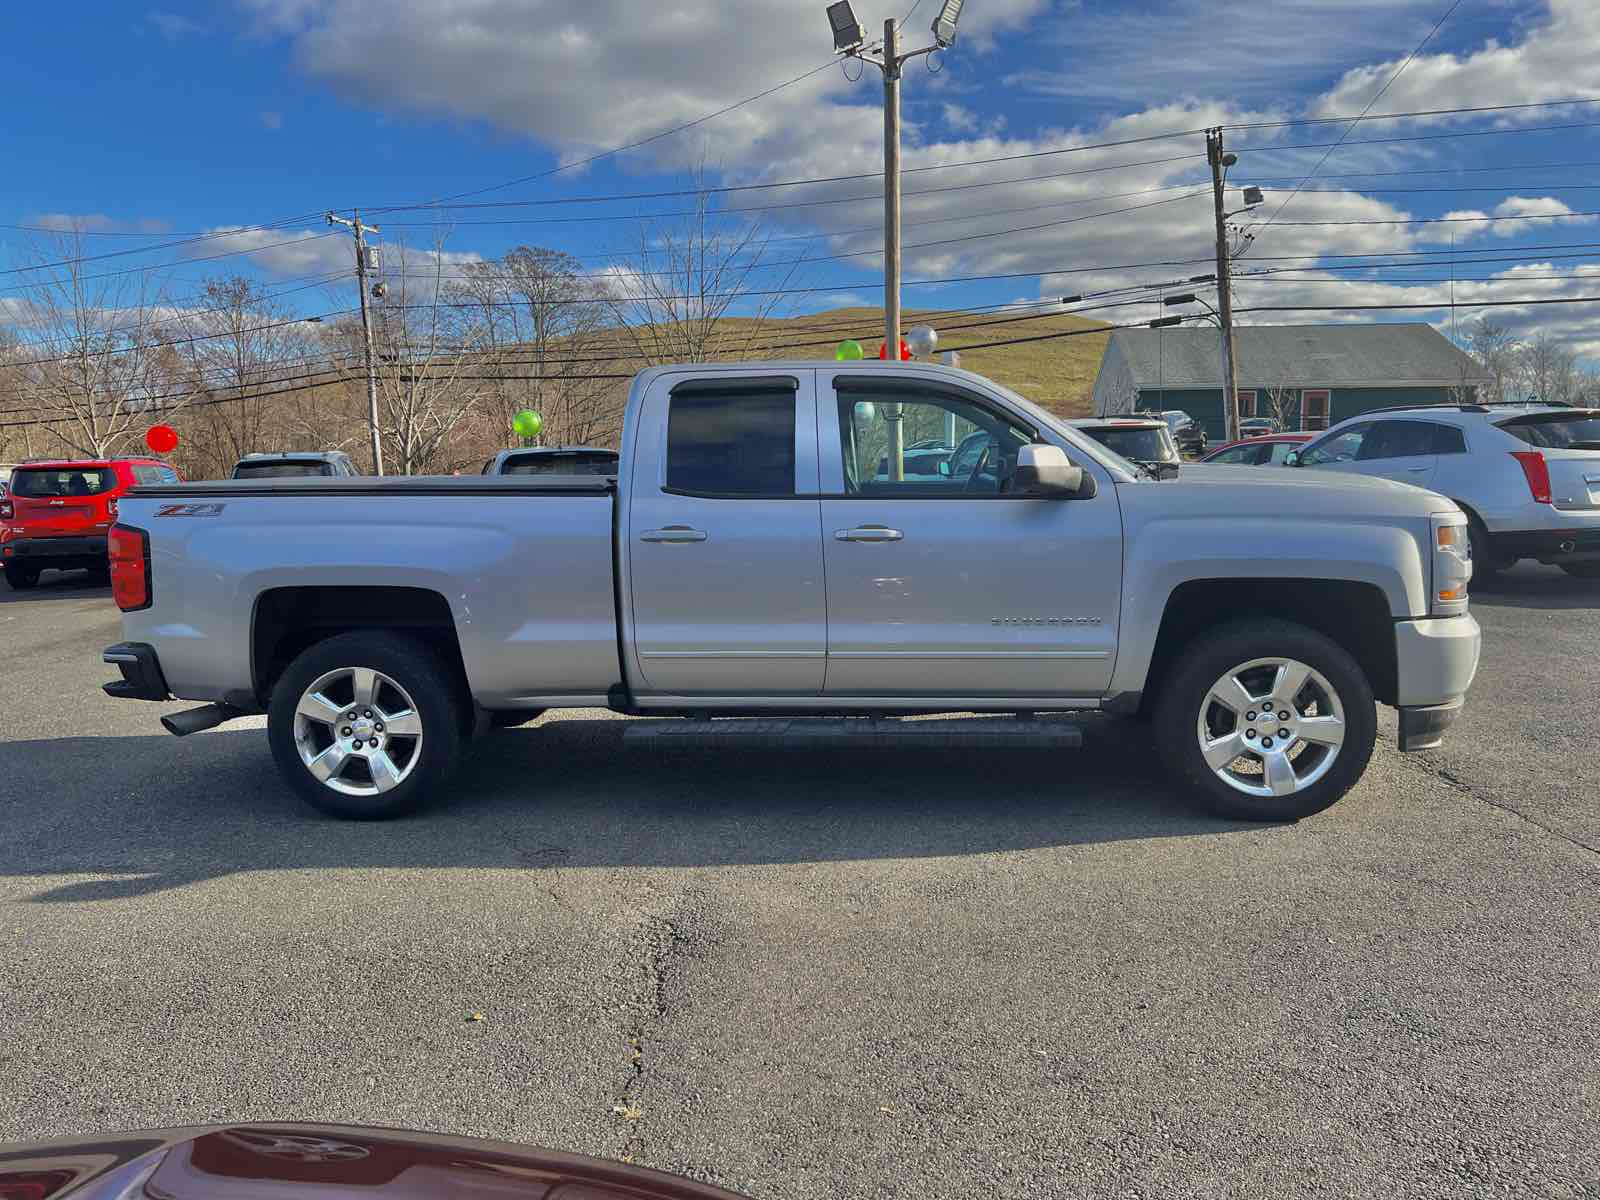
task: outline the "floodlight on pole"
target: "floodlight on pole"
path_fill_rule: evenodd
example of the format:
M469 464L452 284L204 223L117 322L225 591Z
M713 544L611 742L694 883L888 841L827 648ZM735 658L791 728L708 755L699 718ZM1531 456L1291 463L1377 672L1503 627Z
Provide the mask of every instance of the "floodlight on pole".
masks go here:
M866 39L865 30L855 15L849 0L838 0L827 6L827 14L832 30L835 50L840 53L849 53L864 43Z
M944 0L939 13L932 24L931 30L939 48L944 49L954 44L957 34L957 26L964 0Z
M1257 186L1247 186L1244 190L1243 196L1246 207L1252 207L1264 203L1264 196L1261 188Z

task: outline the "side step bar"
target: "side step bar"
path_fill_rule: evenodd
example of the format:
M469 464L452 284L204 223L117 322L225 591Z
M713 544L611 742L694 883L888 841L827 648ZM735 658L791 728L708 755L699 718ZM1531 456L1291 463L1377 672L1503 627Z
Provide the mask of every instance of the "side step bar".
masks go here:
M1081 727L1071 721L1033 718L983 717L915 720L868 718L801 717L797 718L650 719L630 722L622 735L625 743L645 744L658 748L712 744L735 749L927 746L973 748L1025 748L1080 749L1083 739Z

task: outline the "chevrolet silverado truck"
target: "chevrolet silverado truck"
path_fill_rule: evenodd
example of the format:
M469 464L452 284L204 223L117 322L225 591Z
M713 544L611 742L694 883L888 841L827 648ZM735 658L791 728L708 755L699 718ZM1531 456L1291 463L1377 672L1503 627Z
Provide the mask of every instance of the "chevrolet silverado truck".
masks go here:
M1059 729L1075 709L1146 719L1154 744L1184 787L1224 815L1296 820L1328 807L1359 780L1375 747L1378 702L1398 708L1400 750L1434 747L1459 711L1477 666L1481 636L1466 599L1471 566L1466 517L1449 499L1401 483L1342 475L1185 465L1177 478L1158 479L1031 402L980 376L938 364L808 362L651 367L631 384L617 475L225 481L140 488L124 500L108 553L126 640L104 652L123 677L105 686L112 696L207 703L161 719L178 735L264 712L271 750L287 782L320 811L353 820L397 817L436 795L479 733L557 708L603 707L641 718L629 730L755 730L774 737L903 729L957 739L965 728ZM933 442L976 449L911 471L912 447ZM986 719L898 722L908 715L975 713Z

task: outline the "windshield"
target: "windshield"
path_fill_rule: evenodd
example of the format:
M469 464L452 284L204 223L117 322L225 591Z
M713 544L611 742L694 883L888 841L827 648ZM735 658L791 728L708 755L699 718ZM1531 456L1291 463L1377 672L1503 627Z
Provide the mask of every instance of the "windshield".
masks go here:
M1180 456L1172 441L1170 432L1163 428L1146 428L1090 427L1085 431L1124 458L1137 462L1180 462Z
M1533 446L1554 449L1600 449L1600 411L1581 411L1573 413L1552 412L1531 414L1500 423L1499 427L1507 433Z
M245 462L237 465L234 471L234 479L310 477L330 476L334 473L331 464L317 460Z
M20 468L12 475L11 490L16 496L47 498L97 495L112 490L117 482L115 472L108 468Z

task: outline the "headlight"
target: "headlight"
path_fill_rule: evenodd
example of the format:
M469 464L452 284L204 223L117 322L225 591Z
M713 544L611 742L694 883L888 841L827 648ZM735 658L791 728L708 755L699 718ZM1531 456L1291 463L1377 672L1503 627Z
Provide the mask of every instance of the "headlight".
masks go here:
M1430 612L1437 616L1456 615L1465 611L1468 603L1468 584L1472 574L1471 542L1466 516L1458 512L1432 514L1432 557Z

